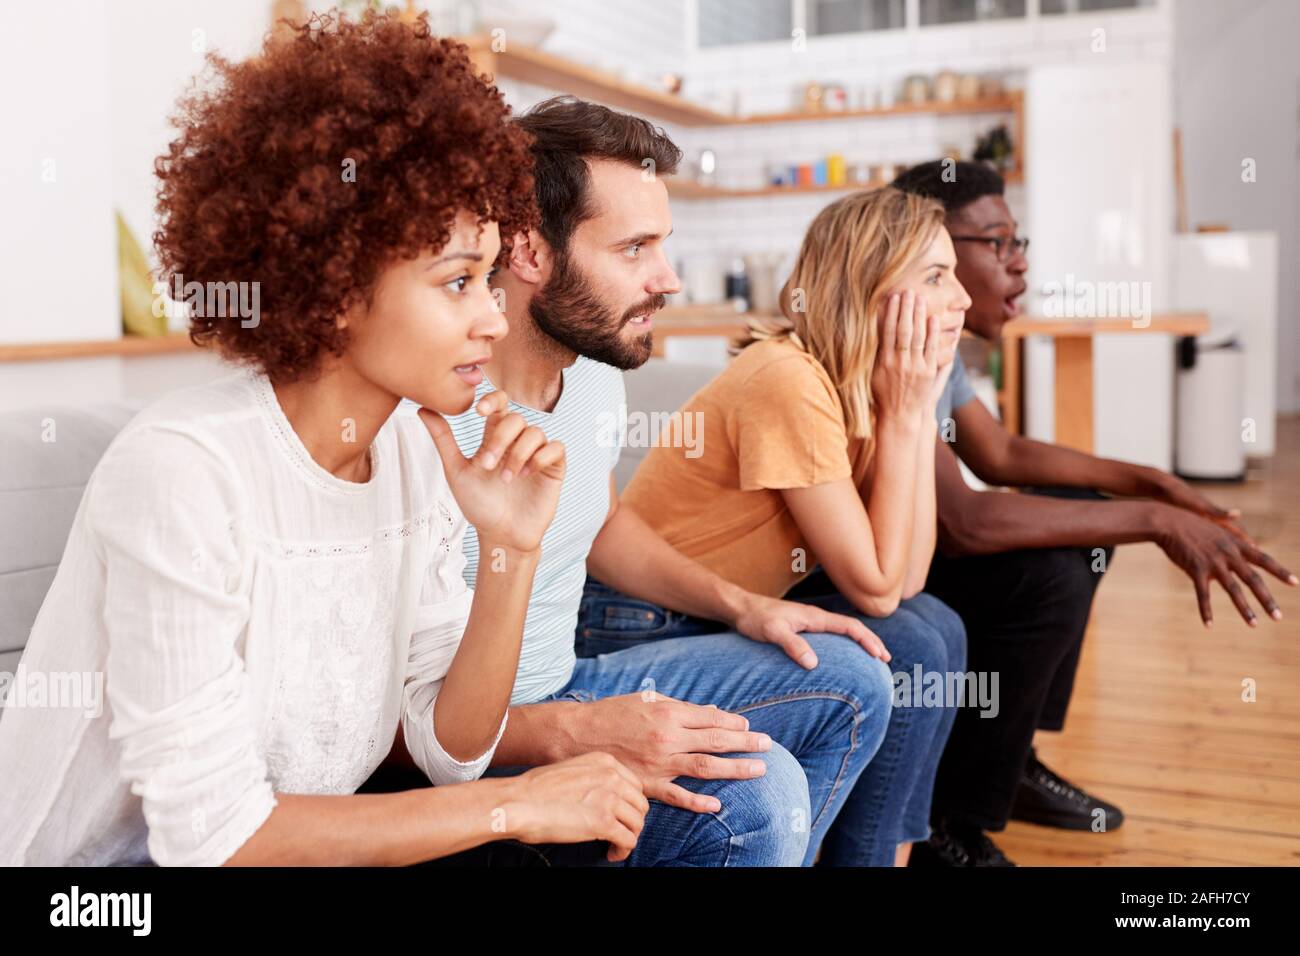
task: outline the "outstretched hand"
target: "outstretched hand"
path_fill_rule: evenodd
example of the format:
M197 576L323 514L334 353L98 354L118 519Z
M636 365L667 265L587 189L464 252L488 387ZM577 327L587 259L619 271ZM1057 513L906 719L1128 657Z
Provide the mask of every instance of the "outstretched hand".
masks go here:
M1268 615L1276 620L1281 618L1281 611L1256 568L1261 568L1276 578L1293 586L1297 584L1296 576L1259 548L1242 533L1230 531L1217 522L1182 509L1171 509L1167 514L1167 523L1156 540L1165 552L1193 580L1202 621L1209 627L1213 618L1210 600L1210 581L1217 581L1227 592L1241 616L1253 627L1257 622L1256 614L1247 599L1243 582Z

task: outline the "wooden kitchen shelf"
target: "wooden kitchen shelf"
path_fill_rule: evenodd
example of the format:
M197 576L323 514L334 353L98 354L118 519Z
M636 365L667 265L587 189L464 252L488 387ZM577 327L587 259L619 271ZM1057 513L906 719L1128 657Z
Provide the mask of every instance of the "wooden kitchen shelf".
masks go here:
M1023 92L1014 90L1000 96L944 102L897 103L890 106L856 110L794 111L737 116L720 112L681 96L627 81L611 72L588 66L534 47L508 43L502 52L493 51L491 37L478 35L458 38L468 47L472 59L481 71L494 78L504 77L597 101L686 126L760 125L778 123L890 117L921 114L944 115L1015 112L1019 120L1023 110Z
M749 188L730 188L703 184L690 180L674 178L665 179L665 183L670 195L676 198L691 200L744 198L783 195L797 195L815 193L832 193L874 188L883 184L878 182L866 184L849 183L842 185L768 186Z
M973 100L929 101L918 103L899 103L886 107L853 110L795 111L753 115L735 118L731 122L737 125L753 125L791 122L824 121L864 118L879 118L921 114L938 115L961 115L1003 112L1014 112L1019 115L1023 109L1023 92L1012 91L1004 95Z
M539 49L508 43L504 52L494 52L490 36L461 37L469 49L471 58L479 70L493 78L505 77L545 87L685 126L727 125L735 121L733 117L692 102L680 96L626 81L612 73L587 66Z
M673 177L664 180L670 196L686 200L725 199L845 192L861 189L874 189L886 184L882 181L873 181L867 184L849 183L841 185L771 186L745 188L732 188L701 184L694 181ZM1016 169L1003 175L1006 184L1015 184L1023 181L1023 177Z
M120 339L7 345L0 345L0 362L36 361L41 360L104 357L133 357L181 353L198 350L185 331L158 336L124 336Z
M897 103L887 107L838 111L794 111L738 116L722 113L677 95L626 81L610 72L590 67L533 47L509 43L502 52L494 51L489 36L462 37L478 70L492 78L505 77L590 99L639 114L690 127L766 125L784 123L888 118L915 115L964 115L1005 112L1014 114L1014 153L1020 166L1003 177L1009 183L1023 182L1024 135L1024 91L1013 90L999 96L945 102ZM723 189L678 183L673 194L685 199L726 198L850 190L858 185L798 187L758 187L750 189Z

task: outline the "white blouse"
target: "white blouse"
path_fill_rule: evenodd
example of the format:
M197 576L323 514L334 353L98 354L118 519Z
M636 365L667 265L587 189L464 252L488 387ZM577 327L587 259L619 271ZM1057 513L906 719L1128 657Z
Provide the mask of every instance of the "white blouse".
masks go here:
M276 803L274 794L351 794L379 766L394 742L399 720L413 758L434 785L473 780L485 771L497 744L469 763L456 760L441 747L433 729L433 705L464 631L473 597L462 576L464 520L449 490L435 446L416 414L403 407L382 427L370 449L371 477L365 484L341 480L314 462L288 422L265 375L243 370L219 381L171 393L140 413L113 441L86 485L57 574L40 610L0 718L0 864L110 864L215 865L224 862L262 825ZM69 674L89 675L80 686L103 686L101 713L83 699L46 699L22 688L72 686Z

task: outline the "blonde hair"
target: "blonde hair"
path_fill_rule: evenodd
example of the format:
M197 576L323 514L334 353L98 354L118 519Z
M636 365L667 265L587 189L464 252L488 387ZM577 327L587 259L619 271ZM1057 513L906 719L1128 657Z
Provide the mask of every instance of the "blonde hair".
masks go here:
M852 193L826 206L814 219L805 236L791 274L780 293L780 316L752 317L736 351L761 340L785 338L814 357L828 373L842 402L848 435L866 440L872 436L873 405L870 380L877 348L877 312L888 291L897 284L908 265L925 250L944 221L944 208L938 201L887 187Z

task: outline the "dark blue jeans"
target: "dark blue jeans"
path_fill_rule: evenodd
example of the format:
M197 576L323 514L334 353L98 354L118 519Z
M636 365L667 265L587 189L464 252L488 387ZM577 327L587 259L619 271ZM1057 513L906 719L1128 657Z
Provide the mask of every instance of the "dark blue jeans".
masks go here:
M721 806L717 812L697 812L652 799L636 847L623 866L742 867L806 865L882 742L891 713L891 685L887 666L863 653L854 643L830 634L806 635L821 661L815 672L807 672L773 645L757 643L730 632L671 640L644 641L616 652L578 660L567 684L539 702L572 701L582 704L625 694L660 695L743 715L752 731L772 737L771 750L741 755L764 764L763 775L738 779L712 779L683 775L674 781L686 790L716 797ZM520 865L571 865L575 851L558 848L494 845L454 860L453 864ZM503 776L523 772L523 767L495 766L486 775Z
M653 800L629 866L752 866L807 865L883 740L891 713L891 687L888 667L838 635L810 633L805 636L821 661L815 671L806 671L776 647L724 632L665 640L647 640L600 656L579 658L569 682L545 700L569 700L586 703L614 696L652 693L745 716L750 730L771 737L771 750L745 756L763 761L767 773L755 778L717 780L681 775L674 782L689 791L716 796L723 807L718 813L698 813Z
M959 617L938 599L922 594L903 602L894 614L881 620L860 615L835 593L807 595L798 599L841 613L852 614L877 633L891 652L895 694L884 739L822 836L820 862L825 865L891 866L898 843L928 839L931 796L936 770L957 709L949 700L938 706L916 706L912 697L897 692L904 681L911 682L918 666L924 674L965 671L965 632ZM580 658L602 657L659 640L726 633L726 625L685 615L624 595L589 578L579 614L575 645ZM815 647L822 665L834 660L836 667L876 667L880 664L847 638L823 634ZM780 728L763 728L777 743L784 743ZM807 680L816 680L817 670L805 673ZM809 858L818 849L815 841L809 848Z

